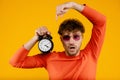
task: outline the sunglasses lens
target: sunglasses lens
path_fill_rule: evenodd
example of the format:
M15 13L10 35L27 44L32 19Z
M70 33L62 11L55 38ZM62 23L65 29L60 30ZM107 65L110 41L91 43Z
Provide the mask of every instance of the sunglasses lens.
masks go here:
M79 40L80 38L80 36L78 35L74 35L74 40Z
M65 35L64 37L63 35L63 40L65 41L69 41L71 37L69 35ZM79 35L75 35L74 34L73 39L77 41L78 39L79 41L80 37Z
M69 35L65 35L64 37L63 35L63 40L67 41L71 38L70 37Z

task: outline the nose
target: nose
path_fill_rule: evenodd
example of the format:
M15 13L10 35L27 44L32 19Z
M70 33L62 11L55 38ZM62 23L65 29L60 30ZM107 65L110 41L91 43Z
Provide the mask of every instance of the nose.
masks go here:
M69 44L73 44L75 40L74 40L72 36L69 41Z

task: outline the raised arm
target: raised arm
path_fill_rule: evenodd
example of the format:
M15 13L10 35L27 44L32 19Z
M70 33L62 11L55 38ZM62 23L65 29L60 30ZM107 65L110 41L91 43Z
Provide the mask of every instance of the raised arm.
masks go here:
M96 60L98 57L100 52L104 39L105 32L106 26L106 17L100 13L93 9L85 5L74 3L76 2L69 2L58 6L56 11L56 15L59 16L63 15L64 14L70 9L74 9L76 10L86 17L93 25L92 33L91 38L89 42L86 46L84 50L85 51L87 52L85 53L90 53Z
M101 49L104 39L106 28L106 17L100 13L93 9L87 6L86 5L84 9L81 13L89 20L91 20L89 21L93 24L92 33L89 43L87 44L84 50L89 53L91 53L91 55L92 55L94 59L98 59Z
M29 52L36 43L38 41L39 35L41 35L50 34L50 33L47 29L46 27L41 27L37 29L36 29L35 33L35 37L34 35L32 39L31 39L26 43L18 50L17 51L12 57L10 60L10 64L15 67L29 68L40 67L41 65L41 68L44 64L43 59L42 61L42 57L41 60L39 55L32 56L28 56Z
M74 9L80 12L82 12L83 11L85 6L81 4L78 4L74 2L69 2L62 4L58 6L57 5L56 11L56 15L57 17L62 15L66 13L69 9Z

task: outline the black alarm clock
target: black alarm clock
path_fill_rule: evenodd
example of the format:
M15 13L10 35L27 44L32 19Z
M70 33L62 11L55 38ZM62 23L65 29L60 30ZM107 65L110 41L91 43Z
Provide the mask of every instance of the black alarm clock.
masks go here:
M52 40L52 36L47 34L48 35L43 36L39 36L39 40L38 45L39 50L43 53L50 53L48 52L52 51L54 45L53 44Z

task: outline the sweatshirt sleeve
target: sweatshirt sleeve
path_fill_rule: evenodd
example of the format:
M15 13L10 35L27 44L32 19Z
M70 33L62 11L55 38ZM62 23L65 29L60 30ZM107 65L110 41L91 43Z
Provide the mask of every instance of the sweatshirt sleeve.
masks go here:
M85 52L89 54L90 52L90 56L91 55L96 59L97 59L100 53L100 52L104 39L106 27L106 17L100 13L93 9L87 6L86 5L84 9L81 13L93 24L92 32L90 40L86 46L84 50L85 51L87 51Z
M30 56L28 56L29 51L22 46L15 54L15 56L14 54L10 60L10 64L14 67L21 68L31 68L44 67L45 65L45 63L43 59L42 60L42 56L38 55Z

